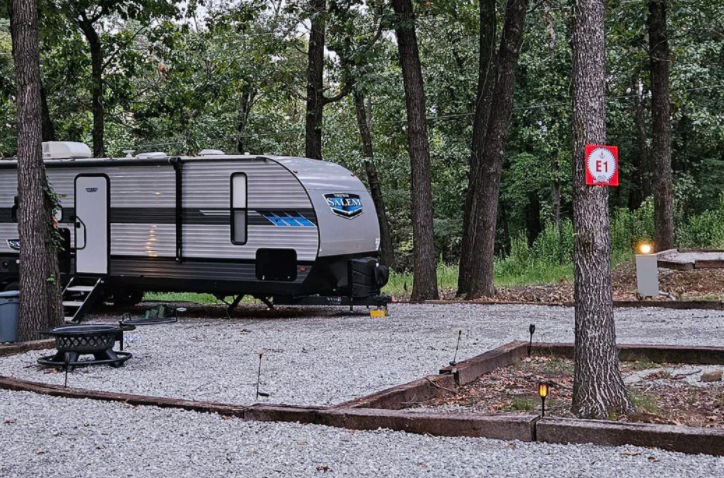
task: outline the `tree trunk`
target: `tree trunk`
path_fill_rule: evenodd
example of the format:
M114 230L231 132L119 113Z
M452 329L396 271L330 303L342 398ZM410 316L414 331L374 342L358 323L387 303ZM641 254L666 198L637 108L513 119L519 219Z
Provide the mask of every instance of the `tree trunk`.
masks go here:
M40 83L41 106L42 110L42 141L55 141L55 136L54 125L51 118L46 96L46 92L43 86L41 78ZM5 3L9 21L12 26L13 21L13 0L6 0ZM16 42L12 28L11 29L11 47L14 54L14 46Z
M80 23L80 27L89 44L91 56L91 72L92 84L91 88L93 123L92 137L93 139L93 153L94 157L105 157L104 140L104 116L103 93L103 56L100 38L91 21L84 18Z
M540 213L540 201L536 192L530 192L528 195L528 202L525 208L525 214L527 237L528 246L532 246L542 230L542 227Z
M239 112L237 128L237 149L239 153L243 154L246 148L245 137L247 122L257 93L255 89L247 85L245 85L242 89L239 108Z
M433 209L430 160L426 118L426 103L416 34L414 13L411 0L392 0L393 9L397 17L395 27L404 86L407 117L407 131L412 177L411 186L412 218L414 242L413 267L414 267L412 300L438 299L436 271L436 260L433 230Z
M51 118L45 90L41 81L40 88L41 99L42 117L42 137L43 141L55 141L55 132L54 125Z
M42 105L40 87L40 61L38 41L38 20L37 3L33 0L14 0L12 32L17 90L18 166L18 192L19 198L18 231L21 244L20 255L20 301L18 341L26 341L40 338L38 331L62 322L62 308L60 303L58 261L56 251L51 242L53 232L52 213L46 194L47 182L42 157Z
M468 187L465 200L463 216L463 235L461 245L457 296L463 295L469 290L470 278L470 269L473 262L472 257L477 222L477 218L471 215L476 188L476 176L478 172L480 159L484 155L486 137L496 79L496 58L495 54L496 38L496 0L479 0L480 19L479 54L479 65L478 80L472 138L471 151L469 162Z
M309 5L311 12L311 29L308 50L307 85L307 97L305 131L306 135L305 150L306 157L314 159L322 159L322 130L324 99L323 94L323 80L326 16L326 0L309 0Z
M394 262L394 250L388 218L386 213L381 184L374 160L374 156L370 124L371 122L371 115L365 102L364 95L356 89L353 96L355 104L356 116L363 147L363 156L366 158L364 163L371 194L377 213L380 231L380 262L385 265L392 266Z
M523 37L528 0L508 0L498 59L497 81L488 126L484 155L480 158L476 182L475 198L471 208L471 217L475 217L476 225L475 239L472 249L469 285L466 294L468 299L494 295L494 262L497 212L505 144L511 120L516 68Z
M553 218L553 224L558 227L560 223L561 205L561 189L560 180L558 179L559 165L559 159L558 152L556 151L552 153L551 162L551 169L553 177L551 185L551 195Z
M586 144L606 144L605 81L604 0L575 0L574 19L572 38L573 114L573 155L574 203L575 357L573 404L572 410L577 416L585 418L607 419L609 412L626 412L633 409L619 370L614 321L610 261L611 250L608 210L608 191L606 187L585 186L585 164L584 152Z
M655 220L654 247L658 251L674 248L673 201L672 172L671 159L671 136L670 113L669 78L670 58L667 31L667 22L666 15L667 5L666 0L650 0L649 5L648 30L649 34L649 50L651 66L652 100L652 152L655 163L654 168L654 204Z
M643 86L639 77L636 86L636 94L634 98L635 116L638 156L637 167L637 174L640 184L631 191L630 208L635 209L639 207L644 199L648 198L652 194L651 179L650 154L647 139L643 102Z

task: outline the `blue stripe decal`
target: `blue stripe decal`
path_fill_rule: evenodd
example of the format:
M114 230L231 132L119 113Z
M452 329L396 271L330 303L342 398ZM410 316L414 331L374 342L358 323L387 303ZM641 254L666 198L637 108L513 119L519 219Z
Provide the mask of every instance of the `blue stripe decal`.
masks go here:
M291 213L283 212L279 211L275 212L271 211L258 211L259 214L268 220L277 227L315 227L314 223L305 218L302 214L295 211Z

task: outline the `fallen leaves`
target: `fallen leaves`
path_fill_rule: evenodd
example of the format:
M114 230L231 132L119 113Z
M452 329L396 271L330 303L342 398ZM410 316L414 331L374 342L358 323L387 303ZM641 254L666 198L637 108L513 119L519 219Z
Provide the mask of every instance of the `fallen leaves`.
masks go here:
M624 456L637 456L641 454L640 452L631 450L625 450L620 452L620 454Z

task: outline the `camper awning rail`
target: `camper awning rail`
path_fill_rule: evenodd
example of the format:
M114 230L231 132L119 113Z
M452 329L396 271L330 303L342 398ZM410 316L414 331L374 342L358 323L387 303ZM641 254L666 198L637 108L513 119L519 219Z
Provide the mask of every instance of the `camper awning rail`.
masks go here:
M175 161L184 163L193 162L219 162L232 160L236 160L245 162L266 161L272 159L264 156L237 156L230 155L226 156L188 157L171 156L163 158L141 159L143 158L103 158L81 159L48 159L44 160L45 168L76 167L113 166L156 166L171 165ZM17 166L17 159L0 160L0 169L15 169Z

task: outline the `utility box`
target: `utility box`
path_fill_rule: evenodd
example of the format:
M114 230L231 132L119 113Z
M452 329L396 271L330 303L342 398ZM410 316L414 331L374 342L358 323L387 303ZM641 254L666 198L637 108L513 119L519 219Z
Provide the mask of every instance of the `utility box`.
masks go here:
M17 340L18 317L19 299L19 291L8 291L0 293L0 343L5 342L16 342Z
M659 295L658 262L658 256L655 254L636 254L637 287L639 295L643 297L655 297Z

